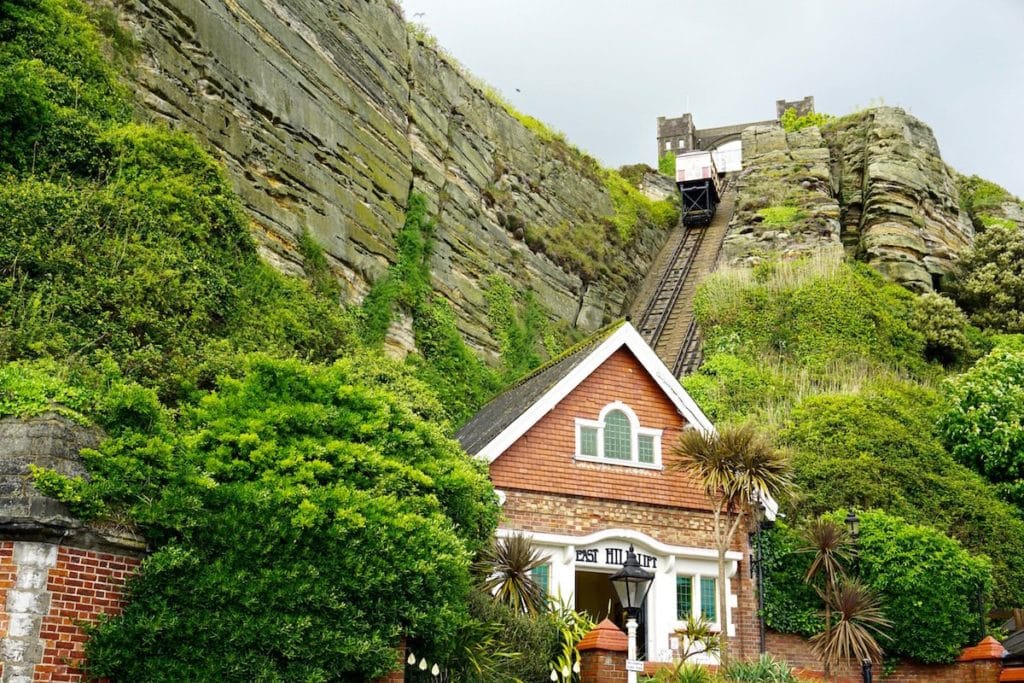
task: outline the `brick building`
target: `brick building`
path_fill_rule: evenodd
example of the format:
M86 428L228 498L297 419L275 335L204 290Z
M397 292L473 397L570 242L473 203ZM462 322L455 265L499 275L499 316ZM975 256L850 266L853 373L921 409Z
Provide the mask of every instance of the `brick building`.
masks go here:
M639 631L640 650L649 662L670 661L685 621L702 615L730 634L733 652L742 657L755 656L759 648L754 586L750 577L748 534L742 529L727 559L727 605L717 602L717 554L714 548L710 504L695 481L674 468L673 444L684 429L713 430L712 424L630 323L621 323L599 334L575 350L529 376L485 406L457 435L467 452L490 462L490 475L504 506L499 535L524 532L548 560L534 575L552 594L567 599L599 621L607 616L622 626L622 614L608 577L621 567L627 547L634 545L642 565L655 573Z

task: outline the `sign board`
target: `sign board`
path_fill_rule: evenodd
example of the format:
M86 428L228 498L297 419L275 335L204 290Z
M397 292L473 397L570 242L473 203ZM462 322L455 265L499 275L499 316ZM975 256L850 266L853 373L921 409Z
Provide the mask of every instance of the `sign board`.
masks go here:
M640 660L626 660L626 668L627 672L644 672L644 662Z

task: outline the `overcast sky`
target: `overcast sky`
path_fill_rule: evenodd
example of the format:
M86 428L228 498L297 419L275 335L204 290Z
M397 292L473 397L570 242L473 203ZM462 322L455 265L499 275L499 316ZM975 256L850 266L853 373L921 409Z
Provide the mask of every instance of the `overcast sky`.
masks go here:
M570 140L611 166L637 162L655 163L656 117L692 112L698 128L774 118L774 101L814 95L817 111L842 115L876 102L903 107L934 129L944 159L961 172L976 173L1001 184L1020 197L1024 192L1024 0L585 0L401 0L407 19L424 23L444 47L473 72L500 90L516 107L565 132Z

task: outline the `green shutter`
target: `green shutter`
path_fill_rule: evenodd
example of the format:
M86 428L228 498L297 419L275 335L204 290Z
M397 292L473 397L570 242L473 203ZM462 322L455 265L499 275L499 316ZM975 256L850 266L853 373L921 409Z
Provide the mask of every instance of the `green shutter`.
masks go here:
M579 451L580 455L591 456L595 457L598 455L597 448L597 429L593 427L580 427L580 440Z
M654 437L649 435L640 435L638 438L638 458L640 463L654 464Z
M629 420L623 412L614 410L607 414L605 419L604 436L604 457L612 459L631 460L631 428Z
M676 576L677 603L677 619L688 621L692 619L692 592L693 588L692 583L692 578L688 576Z
M700 585L701 609L702 616L708 620L713 622L717 622L716 597L716 578L701 577Z

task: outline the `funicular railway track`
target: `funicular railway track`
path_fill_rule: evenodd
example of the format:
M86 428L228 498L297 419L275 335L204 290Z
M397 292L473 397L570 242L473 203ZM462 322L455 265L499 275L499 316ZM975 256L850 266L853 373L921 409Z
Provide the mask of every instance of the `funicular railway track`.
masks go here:
M637 329L651 345L676 376L694 371L702 361L702 347L700 335L693 313L693 299L698 285L715 266L733 211L734 193L725 186L714 219L705 227L679 227L663 251L667 258L659 258L649 278L654 282L647 282L641 290L642 308L634 308Z

